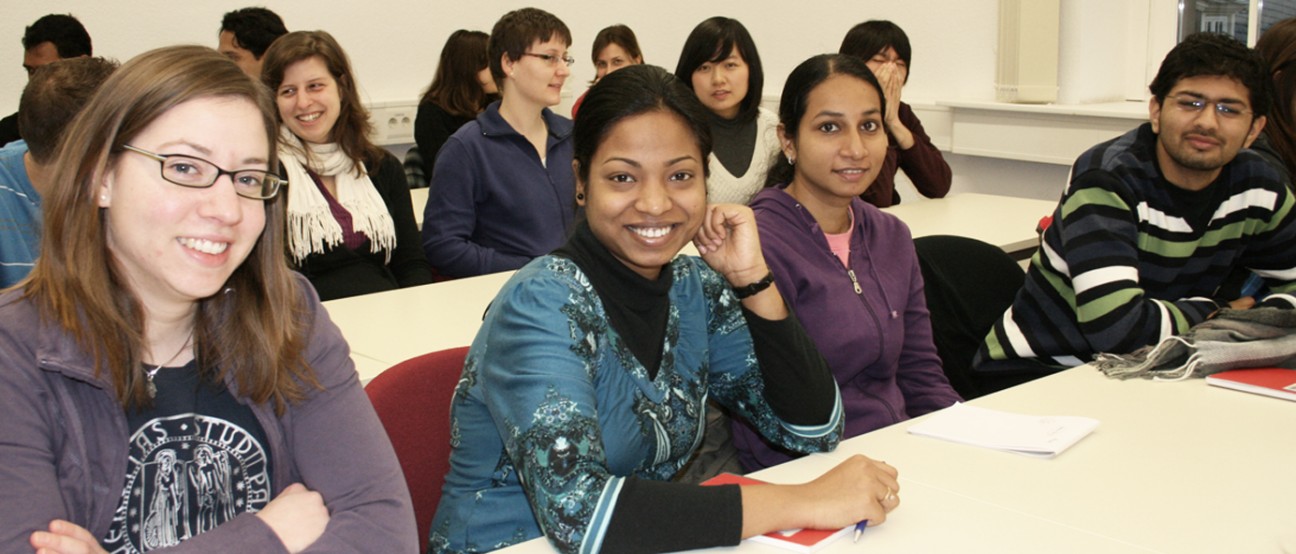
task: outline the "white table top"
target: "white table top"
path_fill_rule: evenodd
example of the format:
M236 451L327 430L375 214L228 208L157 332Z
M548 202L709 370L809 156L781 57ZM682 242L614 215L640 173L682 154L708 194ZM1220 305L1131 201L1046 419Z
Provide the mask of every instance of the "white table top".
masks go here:
M324 305L348 342L362 382L366 383L376 375L399 362L427 353L471 344L487 307L501 287L514 272L510 271L329 301Z
M998 246L1008 253L1015 253L1032 249L1038 246L1037 226L1040 219L1053 213L1058 203L1052 201L972 193L958 193L939 199L916 199L883 209L904 221L915 238L932 235L954 235L971 237Z
M856 544L849 536L837 540L818 552L822 554L900 554L950 552L1031 553L1035 552L1089 554L1147 553L1151 551L1032 516L901 478L902 507L893 512L885 524L868 528ZM827 471L835 462L830 458L814 456L761 472L758 477L771 482L797 483ZM502 554L552 554L556 552L543 536L497 551ZM737 552L759 554L786 553L790 550L756 543L744 542L736 547L697 550L692 552L711 553Z
M430 189L427 187L410 189L411 202L415 220L421 230L426 204Z
M858 545L844 538L823 549L824 553L869 552L1163 552L1188 553L1296 551L1296 483L1290 466L1296 459L1296 403L1212 387L1200 379L1174 383L1110 380L1090 368L1082 367L973 401L976 405L1037 415L1086 415L1102 420L1097 431L1055 459L1039 459L907 434L909 421L848 440L831 453L813 455L753 475L771 482L796 483L811 479L853 453L863 453L888 462L900 469L902 504L883 525L868 528ZM554 552L542 537L502 551L510 554ZM706 552L784 552L777 548L745 543L733 549L713 549Z
M1083 415L1101 420L1097 431L1054 459L1046 460L909 435L906 422L848 440L827 456L841 458L857 452L882 458L899 468L907 482L919 483L1058 524L1160 552L1274 552L1280 543L1296 552L1296 482L1291 469L1296 459L1296 403L1209 386L1201 379L1173 382L1112 380L1086 365L973 401L975 405L1033 415Z

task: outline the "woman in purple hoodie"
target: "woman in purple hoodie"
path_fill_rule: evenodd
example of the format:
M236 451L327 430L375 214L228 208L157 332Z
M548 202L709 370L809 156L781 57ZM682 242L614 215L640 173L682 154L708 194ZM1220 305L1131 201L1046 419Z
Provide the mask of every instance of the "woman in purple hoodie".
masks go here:
M829 364L839 384L846 419L844 438L857 435L954 404L961 399L945 378L933 341L920 270L909 230L900 220L859 199L881 171L887 148L884 96L877 80L861 60L849 56L825 54L804 61L789 75L781 98L779 133L782 155L768 182L774 184L757 195L751 204L757 219L762 249L780 290ZM734 440L745 468L753 470L774 465L792 457L792 453L769 444L743 422L736 422Z

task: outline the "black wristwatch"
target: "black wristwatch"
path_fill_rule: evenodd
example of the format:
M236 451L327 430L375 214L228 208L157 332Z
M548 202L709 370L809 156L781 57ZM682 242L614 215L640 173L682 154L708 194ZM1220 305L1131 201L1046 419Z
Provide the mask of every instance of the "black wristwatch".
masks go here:
M771 271L767 275L758 281L741 287L733 287L733 291L736 297L741 300L752 296L768 288L774 281L774 277Z

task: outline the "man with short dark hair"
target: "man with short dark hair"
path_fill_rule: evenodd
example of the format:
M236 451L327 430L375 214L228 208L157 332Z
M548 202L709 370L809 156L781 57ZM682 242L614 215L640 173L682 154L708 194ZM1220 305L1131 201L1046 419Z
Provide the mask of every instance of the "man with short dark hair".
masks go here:
M26 29L22 41L25 52L23 66L29 77L40 67L58 60L93 55L91 39L83 25L70 14L50 14L40 18ZM0 120L0 147L21 138L17 112Z
M280 16L263 7L249 7L225 13L219 35L218 51L229 57L247 74L258 80L261 76L261 60L266 50L274 40L288 32Z
M1151 85L1150 122L1116 139L1097 145L1079 157L1072 170L1072 177L1014 303L990 331L974 363L980 375L1003 386L1090 361L1095 353L1127 353L1185 332L1223 308L1296 307L1296 212L1286 178L1248 148L1263 129L1271 102L1267 82L1270 75L1257 55L1235 40L1222 35L1200 34L1188 37L1167 55ZM1223 291L1225 280L1235 270L1250 270L1264 279L1272 293L1259 301Z
M25 138L0 148L0 287L8 287L29 274L38 253L41 234L41 199L50 189L57 145L68 125L95 92L117 67L117 63L98 58L74 58L43 65L34 72L23 92L20 103L19 121Z

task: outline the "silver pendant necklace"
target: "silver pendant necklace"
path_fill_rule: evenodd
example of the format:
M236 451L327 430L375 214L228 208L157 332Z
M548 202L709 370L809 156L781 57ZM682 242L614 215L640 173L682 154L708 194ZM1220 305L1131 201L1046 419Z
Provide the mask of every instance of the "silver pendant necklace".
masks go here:
M146 386L147 393L151 399L155 398L157 393L157 389L154 381L154 377L161 368L169 364L178 358L189 347L193 337L192 332L180 349L168 360L151 369L146 369L145 372L147 381Z

